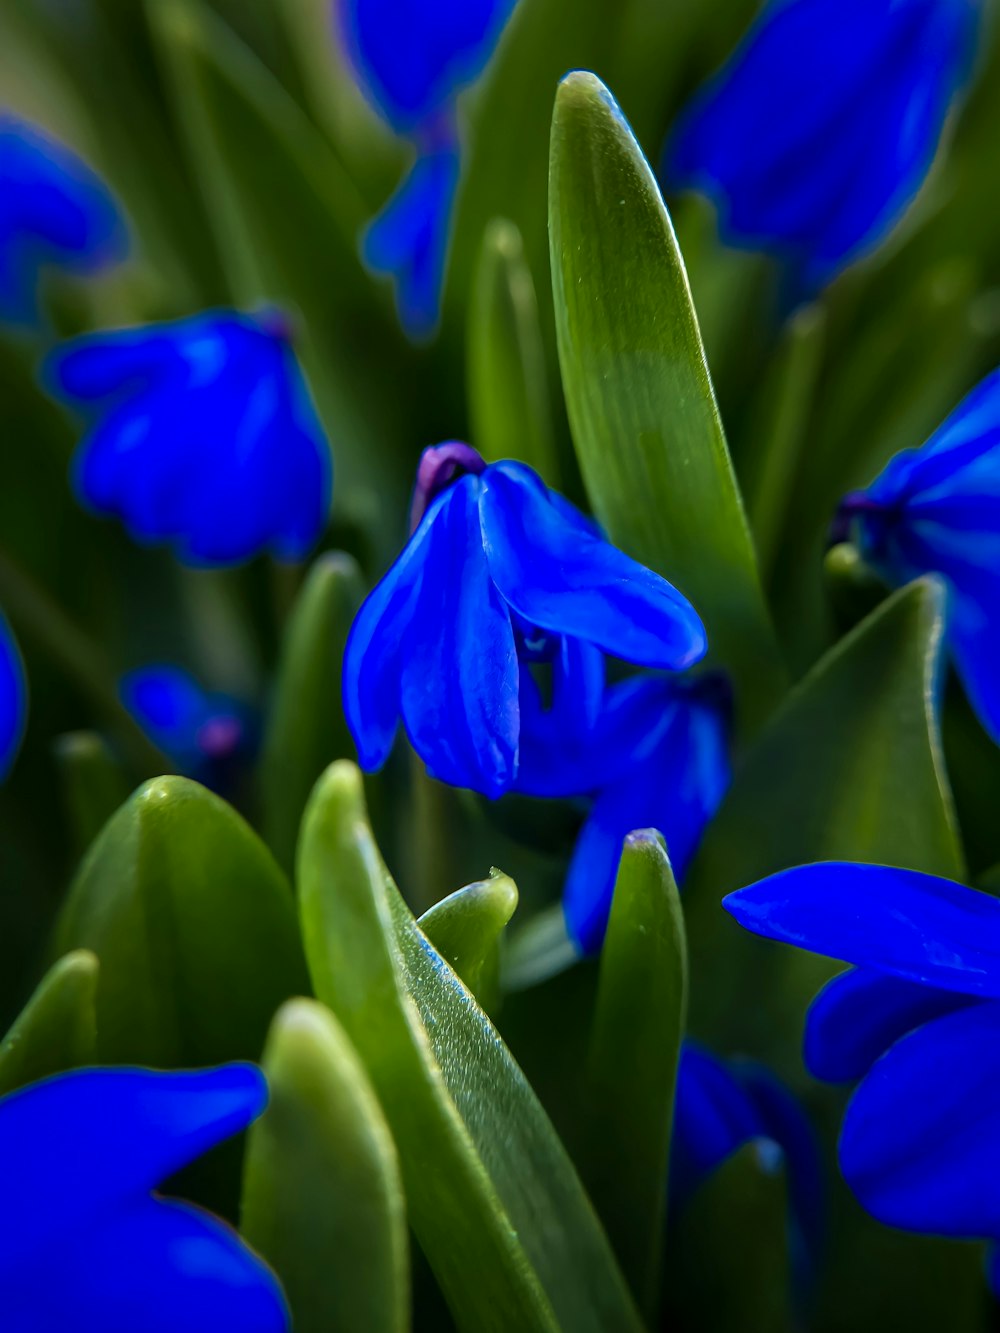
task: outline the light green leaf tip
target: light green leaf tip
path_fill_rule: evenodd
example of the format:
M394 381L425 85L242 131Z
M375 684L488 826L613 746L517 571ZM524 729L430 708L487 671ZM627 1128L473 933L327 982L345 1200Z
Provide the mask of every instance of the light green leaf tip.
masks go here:
M0 1096L47 1076L94 1062L96 1037L95 999L99 967L98 960L92 952L80 949L69 953L54 964L44 976L24 1008L0 1043Z
M499 996L500 940L517 907L518 891L512 879L495 869L489 879L471 884L443 898L420 917L417 924L442 956L451 966L484 1008L490 1011Z

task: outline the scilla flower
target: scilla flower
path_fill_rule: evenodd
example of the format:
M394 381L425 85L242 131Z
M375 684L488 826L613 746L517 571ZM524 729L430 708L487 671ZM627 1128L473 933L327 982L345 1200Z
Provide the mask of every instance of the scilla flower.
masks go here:
M419 469L410 542L363 605L353 625L345 654L343 680L345 713L364 768L378 769L389 755L400 718L415 749L435 778L497 798L513 787L518 777L521 733L521 663L553 661L567 640L579 640L630 662L678 671L698 660L706 650L705 631L694 609L672 586L598 537L591 524L526 466L509 461L488 465L468 445L451 444L425 450Z
M848 1184L868 1211L883 1223L918 1232L1000 1242L1000 1076L995 1055L1000 1037L1000 902L990 895L921 873L862 864L826 863L788 870L728 896L723 905L743 925L756 933L857 965L833 980L814 1002L807 1028L806 1059L816 1076L841 1081L861 1079L845 1113L839 1148L840 1165Z
M170 1074L128 1068L80 1070L35 1083L0 1100L0 1135L5 1161L0 1215L0 1322L6 1333L53 1333L57 1328L87 1333L207 1333L282 1333L291 1326L277 1279L228 1226L201 1209L152 1192L168 1177L253 1121L264 1109L268 1093L262 1074L254 1066L235 1064L214 1069Z
M24 729L27 706L27 688L23 666L18 648L5 618L0 612L0 782L6 777L17 755Z
M302 559L318 539L328 518L332 481L331 456L280 316L214 311L174 322L81 337L54 351L45 367L45 381L53 394L86 414L91 424L74 458L73 481L80 500L98 514L121 517L134 539L145 544L170 543L181 561L199 566L241 562L267 549L285 561Z
M949 587L948 638L955 664L971 702L992 739L1000 741L1000 560L1000 371L996 371L977 387L921 448L898 453L867 490L850 494L842 501L832 536L837 540L854 537L866 561L894 586L930 572L943 576Z
M458 92L479 76L494 48L515 0L437 0L418 6L406 0L337 0L335 8L343 41L362 92L396 132L412 140L417 158L404 182L368 230L364 243L365 257L374 270L394 275L400 319L411 336L425 335L436 325L448 242L451 212L459 177L459 148L455 101Z
M718 204L724 237L733 244L776 251L796 272L805 295L822 287L848 263L876 246L896 224L922 184L937 152L948 113L969 75L977 37L980 0L770 0L728 62L687 109L668 147L665 170L669 183L702 190Z
M13 324L31 324L37 321L37 290L40 271L50 265L75 273L88 274L124 257L127 246L125 225L115 201L103 182L71 151L36 128L0 108L0 321Z

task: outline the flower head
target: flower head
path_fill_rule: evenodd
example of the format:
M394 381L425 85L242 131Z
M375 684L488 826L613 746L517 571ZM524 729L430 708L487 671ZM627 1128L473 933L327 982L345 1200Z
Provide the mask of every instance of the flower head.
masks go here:
M0 612L0 782L6 777L17 755L24 729L27 707L27 685L19 650L5 618Z
M583 516L544 484L531 469L513 461L487 465L466 445L445 445L425 452L415 508L417 527L400 557L364 603L353 625L344 658L344 710L364 768L378 769L389 755L400 718L413 745L435 778L496 797L513 787L518 777L521 733L521 663L552 661L566 640L576 640L637 664L681 671L706 652L705 631L694 609L672 586L601 539Z
M280 559L301 560L319 538L328 517L333 463L281 318L214 311L174 322L77 338L52 353L44 374L51 392L87 415L91 425L74 458L73 479L80 501L99 514L122 518L135 540L146 544L169 543L182 561L196 565L230 564L270 549Z
M723 233L731 243L775 251L794 268L806 294L819 289L855 258L875 247L894 226L920 188L935 157L949 109L969 76L978 28L980 0L770 0L728 62L687 109L668 147L665 170L670 182L702 190L718 203Z
M234 1064L210 1070L168 1074L136 1069L91 1069L55 1076L0 1099L0 1137L6 1153L0 1236L0 1283L5 1327L20 1333L49 1333L56 1328L99 1329L104 1333L166 1333L180 1328L196 1333L238 1328L243 1333L282 1333L289 1328L288 1312L277 1279L228 1226L199 1208L151 1193L161 1182L223 1140L245 1128L264 1108L268 1094L263 1076L253 1065Z
M867 490L850 494L842 502L832 535L836 538L853 536L867 562L890 583L898 586L928 572L942 575L949 587L948 639L959 675L979 718L994 740L1000 741L1000 676L995 667L1000 648L1000 374L998 370L980 384L921 448L899 452Z
M37 288L40 271L49 264L81 275L93 272L123 258L128 245L124 221L115 200L101 180L76 155L37 128L0 109L0 322L31 325L37 321Z

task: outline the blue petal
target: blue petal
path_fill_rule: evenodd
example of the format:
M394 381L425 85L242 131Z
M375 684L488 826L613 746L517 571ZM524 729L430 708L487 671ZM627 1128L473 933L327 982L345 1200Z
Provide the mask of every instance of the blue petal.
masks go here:
M560 638L552 668L551 701L547 707L527 662L520 665L520 728L517 790L524 795L559 798L594 793L610 775L605 765L611 757L595 744L604 704L604 658L600 650L575 638Z
M1000 900L944 879L911 871L864 864L830 862L804 866L781 872L723 898L723 906L742 926L760 935L909 980L977 996L1000 998Z
M5 1333L50 1333L59 1328L82 1333L218 1333L227 1329L246 1333L285 1333L292 1325L278 1280L229 1227L201 1210L181 1203L146 1198L130 1201L111 1214L75 1230L5 1280L3 1297Z
M630 791L622 792L621 787L614 787L598 797L577 839L567 872L563 890L562 905L567 932L582 953L591 954L598 952L604 939L624 838L634 829L645 827L638 815Z
M190 674L180 668L167 664L135 669L123 676L119 684L119 695L123 704L156 744L168 754L190 754L197 750L197 734L209 716L209 707L205 693Z
M0 782L7 776L18 752L25 728L27 709L27 683L18 647L5 618L0 612Z
M807 1018L804 1039L804 1062L814 1077L831 1083L854 1082L864 1076L878 1057L906 1033L937 1017L980 1002L967 995L908 981L863 967L842 973L827 984L812 1003Z
M757 1106L725 1065L697 1044L689 1040L684 1043L679 1064L671 1149L670 1188L675 1205L681 1209L704 1180L745 1142L767 1137Z
M897 1043L875 1065L854 1094L844 1117L839 1152L843 1176L864 1207L883 1223L915 1231L959 1237L994 1237L1000 1235L1000 1070L994 1057L1000 1041L1000 1004L980 1004L926 1024Z
M492 581L480 533L477 478L465 476L444 493L436 522L431 524L424 573L402 647L401 710L407 734L432 776L453 786L468 787L492 798L510 789L517 772L519 720L518 693L519 670L509 612Z
M520 463L504 462L488 467L482 477L481 522L491 574L500 592L524 620L550 632L572 635L595 644L611 655L646 666L680 670L701 659L707 648L704 628L692 605L670 584L595 535L583 519L572 523L565 505L553 505L546 487L533 471Z
M395 194L369 226L363 241L364 260L374 271L392 276L395 282L397 306L402 325L410 337L421 338L433 332L439 319L440 295L444 277L453 203L459 179L459 156L457 146L451 146L419 156Z

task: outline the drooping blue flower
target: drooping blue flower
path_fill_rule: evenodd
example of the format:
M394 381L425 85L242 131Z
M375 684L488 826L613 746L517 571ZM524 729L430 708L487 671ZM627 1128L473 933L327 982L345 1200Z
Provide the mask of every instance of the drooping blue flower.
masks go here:
M232 785L242 765L252 757L255 737L251 718L245 705L228 695L204 690L188 672L172 664L160 664L132 670L119 682L119 694L124 705L158 748L171 759L180 774L196 779L214 790L225 791Z
M898 586L926 573L940 574L948 584L948 640L957 670L975 711L992 738L1000 743L1000 674L996 668L1000 647L1000 371L994 372L975 388L922 447L898 453L867 490L850 494L843 500L831 535L837 540L853 537L867 562L890 583Z
M81 274L89 274L123 258L127 249L126 225L114 199L100 178L71 151L31 124L0 108L0 322L17 325L33 325L38 319L37 295L40 272L48 265Z
M18 752L23 734L27 710L27 685L23 665L16 642L4 616L0 612L0 781L6 778Z
M98 514L122 518L133 538L144 544L170 543L179 559L193 565L221 565L244 561L267 549L281 560L301 560L320 537L327 520L332 486L332 460L281 317L271 312L253 316L219 310L168 323L84 336L65 344L48 358L43 375L50 392L88 417L89 428L74 457L73 482L80 501Z
M521 751L517 790L532 796L587 796L593 801L571 858L563 895L563 907L568 933L584 954L598 951L604 938L624 837L637 828L654 827L663 832L675 877L680 881L731 780L729 741L731 702L727 683L715 673L692 679L644 676L605 686L602 654L585 644L566 640L552 669L551 702L546 708L528 662L521 665Z
M911 1231L1000 1242L1000 1081L995 1054L1000 1033L1000 900L928 874L869 865L828 862L785 871L726 897L723 905L746 929L856 965L822 990L810 1014L806 1043L807 1062L818 1077L860 1081L844 1117L839 1148L841 1170L859 1200L879 1221Z
M453 204L459 176L459 146L456 107L457 94L480 76L494 49L516 0L440 0L420 6L405 0L337 0L334 7L343 43L358 83L369 102L396 133L411 140L418 154L410 172L368 231L364 243L365 258L373 269L394 277L400 319L409 335L418 338L432 331L437 322Z
M681 671L706 651L705 631L693 607L668 583L602 540L585 518L522 463L502 462L487 466L471 447L454 443L426 450L421 461L412 519L413 535L399 558L363 604L351 630L344 659L343 690L345 713L364 769L377 769L386 761L400 721L433 777L496 798L513 787L518 778L521 734L521 662L555 659L567 640L577 640L636 664Z
M686 110L668 146L664 170L669 183L703 191L717 204L723 235L731 244L774 251L792 268L803 296L816 292L848 264L879 244L901 217L923 183L935 157L949 112L969 76L976 47L981 0L769 0L736 51Z
M4 1181L0 1205L0 1303L4 1333L50 1333L57 1328L89 1333L209 1333L229 1328L244 1333L283 1333L291 1327L282 1292L274 1275L228 1226L200 1208L152 1193L168 1177L253 1121L264 1110L268 1091L262 1073L252 1065L233 1064L213 1069L171 1074L128 1068L83 1070L55 1076L0 1099L0 1140L4 1148Z

